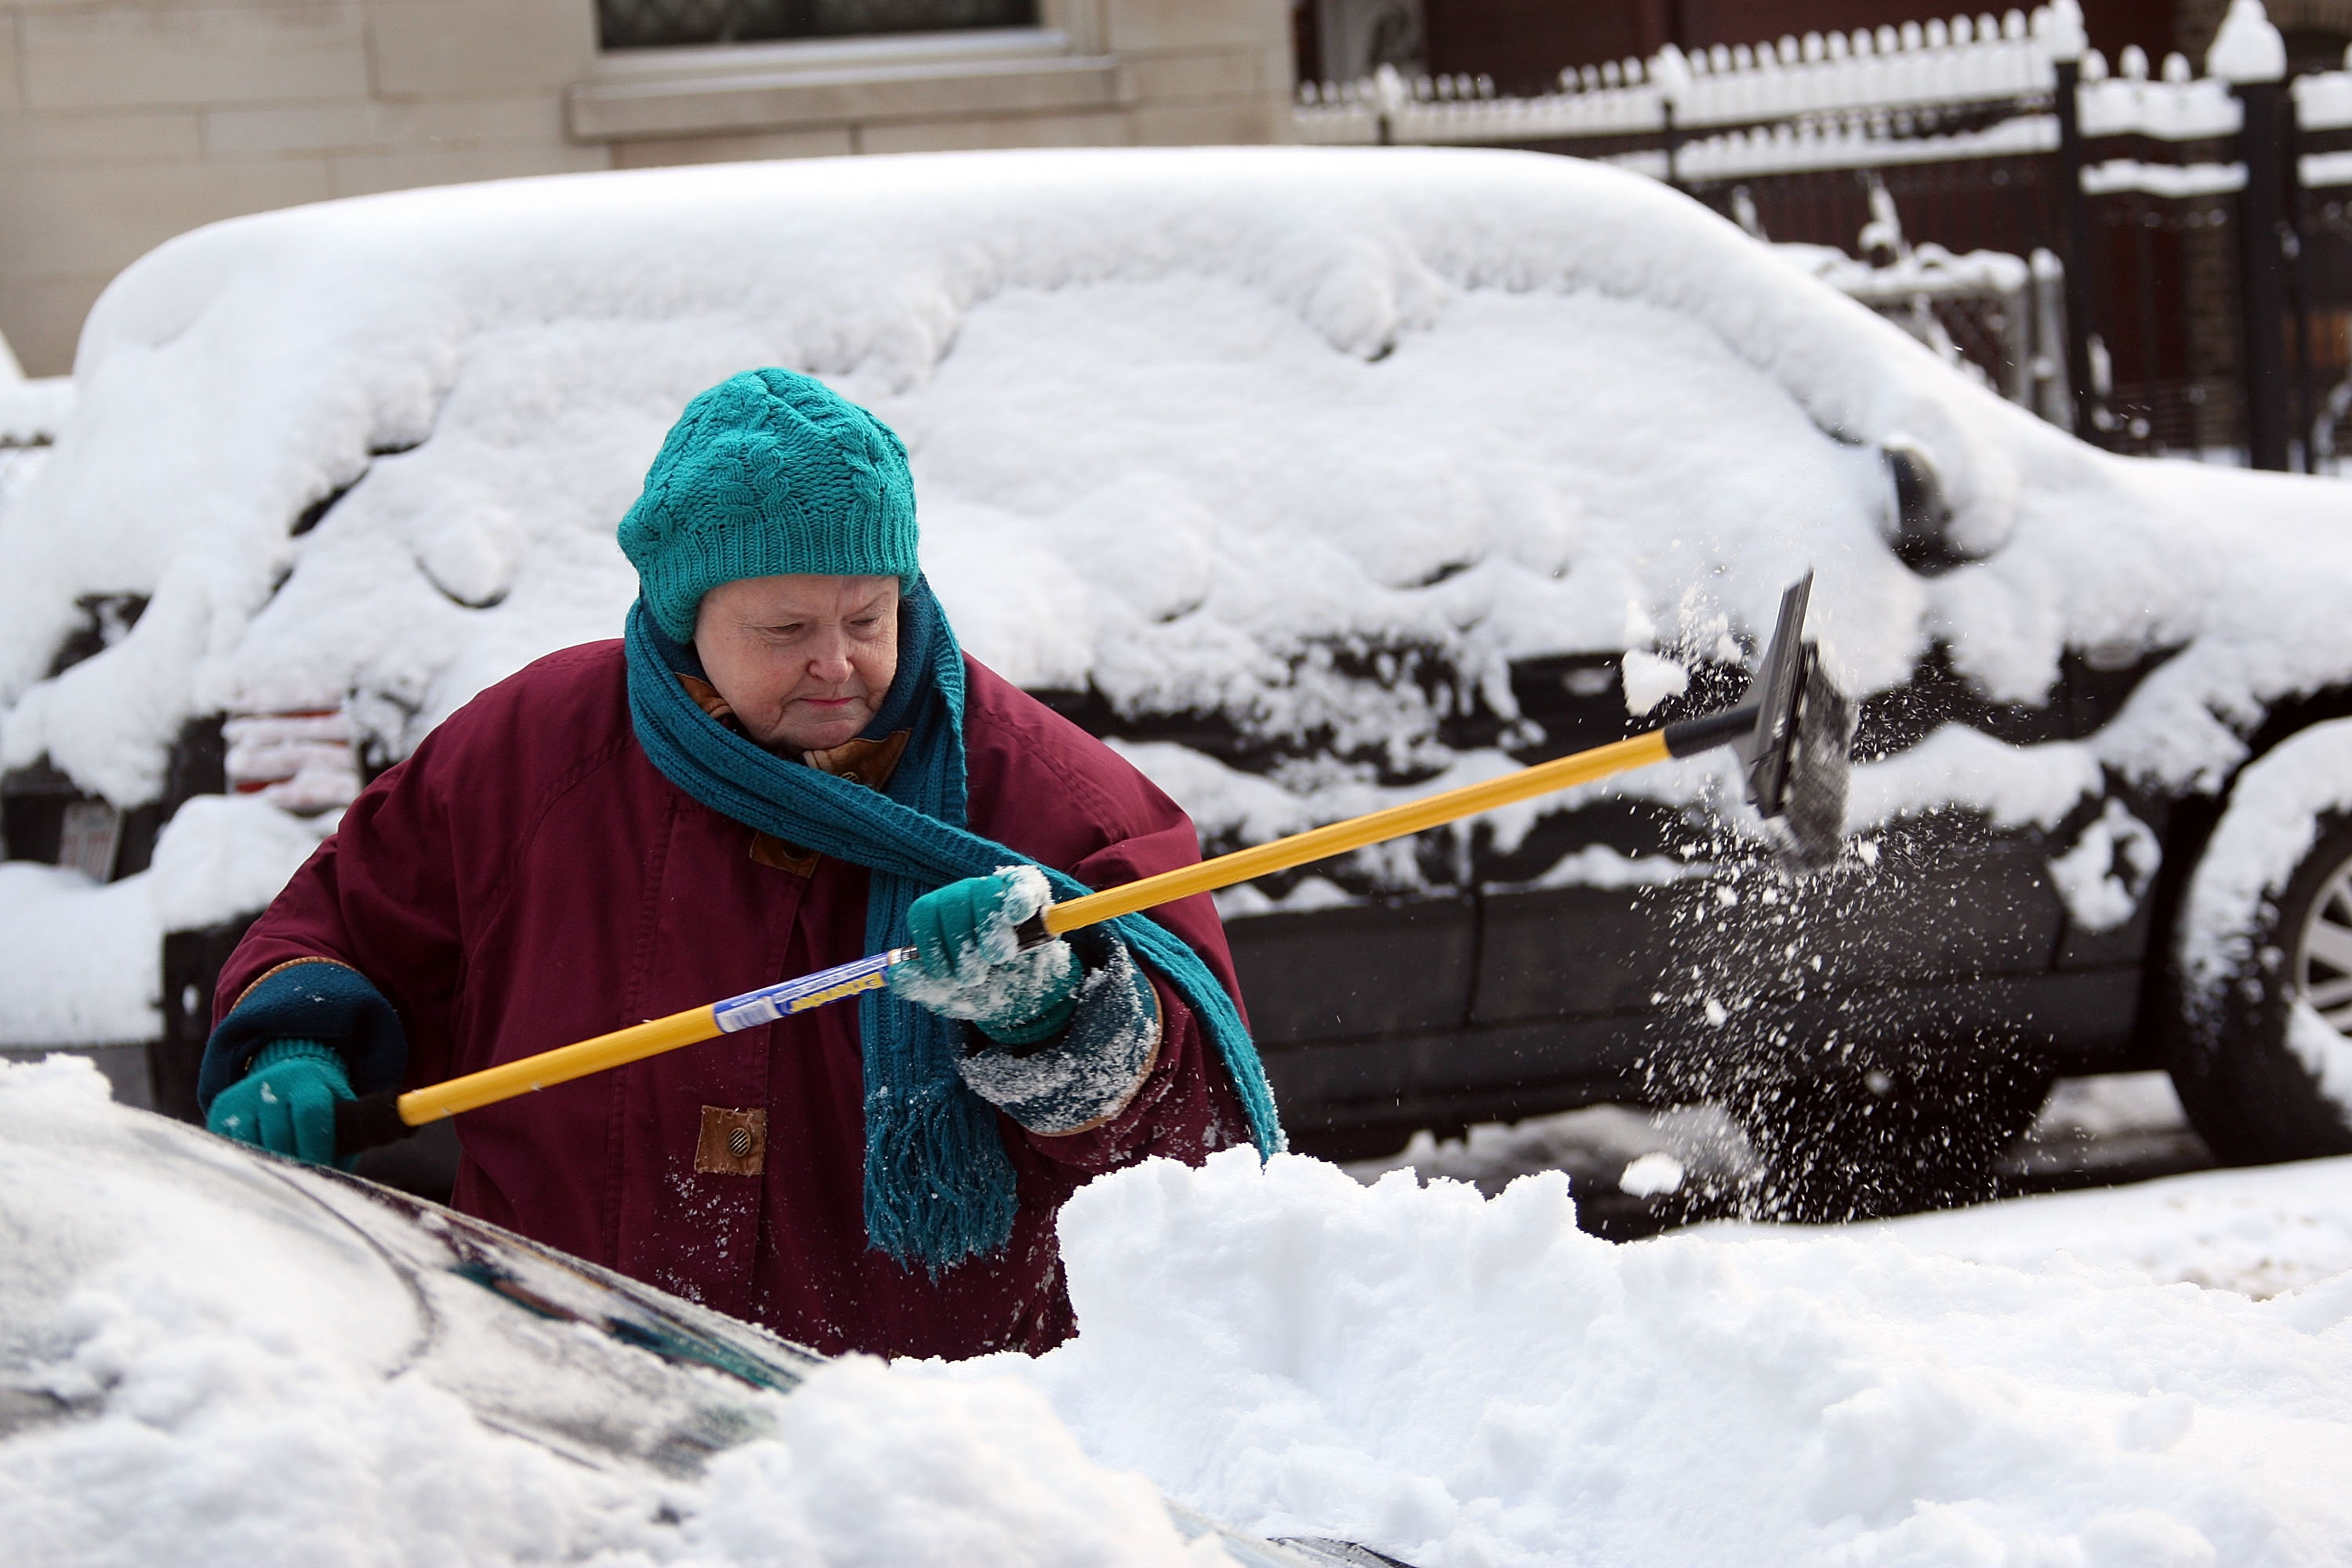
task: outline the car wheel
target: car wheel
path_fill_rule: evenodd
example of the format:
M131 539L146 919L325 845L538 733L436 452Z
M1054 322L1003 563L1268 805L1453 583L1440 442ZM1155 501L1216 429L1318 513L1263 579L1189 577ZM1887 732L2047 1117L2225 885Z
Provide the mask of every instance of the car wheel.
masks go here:
M2172 1065L2173 1079L2191 1123L2220 1159L2236 1164L2352 1153L2352 820L2345 812L2308 816L2310 844L2280 883L2273 879L2227 928L2211 922L2216 900L2191 894L2179 986L2184 1016ZM2209 856L2231 847L2218 828ZM2223 828L2250 802L2234 801Z
M1983 1037L1918 1042L1906 1049L1880 1049L1784 1078L1758 1092L1739 1114L1763 1170L1741 1206L1753 1217L1814 1223L1846 1221L1985 1201L1996 1195L1995 1161L2032 1125L2053 1081L2048 1066L2021 1040Z

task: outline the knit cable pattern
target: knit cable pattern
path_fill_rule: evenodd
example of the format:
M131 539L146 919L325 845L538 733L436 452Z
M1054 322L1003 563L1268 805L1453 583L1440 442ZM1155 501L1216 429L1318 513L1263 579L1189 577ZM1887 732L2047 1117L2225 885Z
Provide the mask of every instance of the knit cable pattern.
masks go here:
M700 600L713 587L740 579L788 574L914 576L919 572L915 496L904 447L886 425L813 378L773 367L740 374L694 397L667 435L639 497L617 528L618 542L639 574L644 596L661 629L677 643L690 641Z

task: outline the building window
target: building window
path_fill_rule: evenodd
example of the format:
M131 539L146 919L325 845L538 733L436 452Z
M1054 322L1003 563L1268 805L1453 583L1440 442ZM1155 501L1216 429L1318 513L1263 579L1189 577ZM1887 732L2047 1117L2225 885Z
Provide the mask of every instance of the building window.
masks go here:
M1032 26L1035 25L1035 0L598 0L600 45L605 50Z

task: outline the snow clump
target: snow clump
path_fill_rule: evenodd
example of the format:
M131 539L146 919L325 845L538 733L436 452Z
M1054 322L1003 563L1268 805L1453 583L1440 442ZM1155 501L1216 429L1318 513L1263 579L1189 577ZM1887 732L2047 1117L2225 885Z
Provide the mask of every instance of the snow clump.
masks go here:
M163 826L148 870L100 886L77 870L25 862L0 863L0 950L10 957L0 968L0 1047L91 1046L151 1040L162 1032L160 952L164 932L201 928L264 908L333 828L341 814L296 817L253 795L192 798Z
M1396 1173L1368 1188L1310 1159L1223 1152L1197 1171L1160 1161L1097 1181L1070 1200L1060 1225L1080 1335L1034 1362L1003 1355L929 1375L1022 1375L1042 1389L1097 1460L1141 1469L1172 1497L1264 1533L1340 1534L1422 1564L2332 1563L2352 1555L2352 1273L2262 1303L2036 1250L2004 1264L1961 1261L1887 1226L1776 1239L1701 1231L1616 1247L1578 1230L1562 1175L1528 1175L1490 1201L1465 1185ZM2352 1201L2352 1161L2301 1167L2298 1185Z

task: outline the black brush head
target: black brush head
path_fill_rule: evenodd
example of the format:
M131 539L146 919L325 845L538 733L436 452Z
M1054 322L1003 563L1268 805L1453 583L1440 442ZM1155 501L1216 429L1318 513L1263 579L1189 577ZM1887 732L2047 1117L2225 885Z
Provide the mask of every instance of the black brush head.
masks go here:
M1794 720L1790 729L1777 816L1769 818L1781 865L1800 876L1833 865L1842 853L1854 718L1853 706L1822 669L1817 650L1808 645L1797 689Z
M1752 732L1732 743L1747 766L1748 793L1751 802L1767 820L1780 816L1805 679L1813 650L1801 637L1812 579L1810 572L1784 593L1775 625L1742 706L1755 710Z
M1827 867L1841 855L1854 713L1852 704L1822 669L1818 649L1801 637L1812 578L1810 573L1784 593L1774 630L1746 695L1738 708L1666 725L1662 734L1670 756L1684 757L1727 745L1743 763L1748 796L1761 816L1783 868L1801 875Z

